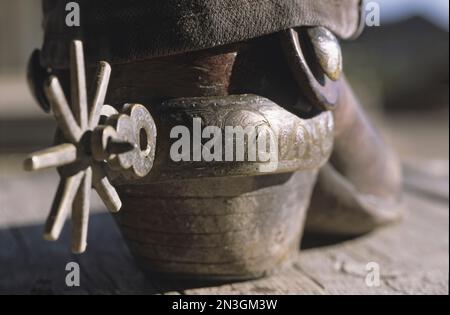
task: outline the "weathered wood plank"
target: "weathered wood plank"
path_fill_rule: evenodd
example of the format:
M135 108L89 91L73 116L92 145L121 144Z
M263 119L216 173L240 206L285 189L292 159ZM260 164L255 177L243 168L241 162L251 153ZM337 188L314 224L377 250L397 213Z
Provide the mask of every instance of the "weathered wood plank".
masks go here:
M49 243L42 240L43 223L48 211L57 182L57 175L53 172L39 172L35 174L26 174L5 162L0 169L0 293L6 293L121 294L141 293L148 294L358 294L448 294L449 246L449 220L448 199L438 198L432 194L423 194L409 188L405 198L410 210L401 224L384 228L364 237L319 247L317 240L315 246L298 254L292 267L286 268L273 276L259 280L224 284L211 284L150 279L145 277L135 264L125 245L112 217L106 210L98 198L93 199L94 212L90 224L89 246L86 254L77 257L70 252L70 230L67 223L59 243ZM65 284L65 265L71 261L79 262L81 269L81 287L69 289ZM369 287L365 284L366 266L371 261L380 265L381 287Z

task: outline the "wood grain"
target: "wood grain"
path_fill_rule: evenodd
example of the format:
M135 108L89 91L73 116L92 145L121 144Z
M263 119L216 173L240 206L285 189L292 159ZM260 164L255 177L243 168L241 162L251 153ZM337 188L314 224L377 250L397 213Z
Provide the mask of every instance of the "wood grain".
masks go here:
M409 209L408 214L402 223L385 228L366 236L342 242L333 239L322 244L315 239L314 247L309 246L296 255L293 266L282 270L273 276L254 281L220 284L147 279L135 264L111 216L104 211L95 211L91 221L88 251L82 257L73 256L68 247L70 232L65 230L59 243L49 243L42 240L41 231L52 192L47 189L56 183L56 174L47 172L29 175L19 172L15 174L6 173L0 182L0 293L67 294L79 293L86 294L293 294L448 294L449 246L449 221L448 198L436 198L432 195L419 194L409 188L404 198ZM77 261L81 268L81 287L69 288L64 285L66 262ZM372 261L380 264L381 286L373 288L365 286L365 265ZM97 201L93 203L98 210L101 204ZM33 200L32 206L28 200Z

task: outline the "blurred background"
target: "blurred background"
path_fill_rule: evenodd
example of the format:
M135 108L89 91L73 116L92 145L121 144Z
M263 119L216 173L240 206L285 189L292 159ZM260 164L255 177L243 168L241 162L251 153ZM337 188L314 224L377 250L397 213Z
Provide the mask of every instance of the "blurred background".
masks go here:
M406 169L415 166L418 186L430 176L443 178L437 186L434 181L433 192L448 203L449 109L449 0L377 0L381 9L381 27L368 27L357 41L343 43L345 70L358 95L362 100L369 114L386 138L398 150ZM57 182L57 177L54 171L38 175L24 173L21 169L21 163L26 153L51 145L55 126L52 116L42 112L29 93L26 82L26 64L32 51L41 46L43 38L41 27L41 2L36 0L0 0L0 249L0 280L9 279L7 273L15 271L1 267L12 255L22 253L22 248L12 248L8 239L13 238L26 249L33 245L26 242L41 242L39 246L44 246L40 238L41 228L37 223L44 219L47 212L35 211L36 207L48 210ZM50 277L28 279L24 273L23 281L31 281L32 291L45 292ZM32 237L24 239L15 227L30 226ZM48 251L66 249L67 238L57 247L46 247ZM46 257L40 257L39 261L46 273ZM101 204L96 198L93 208L104 210ZM29 268L26 258L23 262L23 268ZM53 254L50 259L65 259ZM133 285L141 280L130 278ZM97 252L108 249L96 248ZM11 288L18 284L9 283ZM427 189L425 184L420 189Z

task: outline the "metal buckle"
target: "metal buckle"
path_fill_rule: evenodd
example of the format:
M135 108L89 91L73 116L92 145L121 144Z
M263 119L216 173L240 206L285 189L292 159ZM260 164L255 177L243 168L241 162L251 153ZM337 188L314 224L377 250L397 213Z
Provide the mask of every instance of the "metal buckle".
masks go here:
M313 28L308 28L290 29L281 33L284 51L294 76L300 88L310 102L311 102L322 111L334 110L338 103L340 91L340 80L342 69L342 55L338 41L334 35L324 27L315 27Z

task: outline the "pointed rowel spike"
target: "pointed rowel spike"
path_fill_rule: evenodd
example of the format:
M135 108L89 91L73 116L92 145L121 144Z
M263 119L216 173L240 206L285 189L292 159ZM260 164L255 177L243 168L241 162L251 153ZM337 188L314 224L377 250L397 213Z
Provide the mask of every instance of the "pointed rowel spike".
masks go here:
M90 167L85 170L83 179L79 187L73 203L72 216L73 225L72 234L72 252L75 254L80 254L85 252L87 244L87 239L88 225L90 206L90 200L92 181L92 171Z
M54 199L49 216L48 217L45 225L44 238L50 241L54 241L58 239L68 214L71 208L77 192L81 182L84 175L83 171L67 178L62 178L61 180Z
M107 152L110 154L120 154L128 152L133 150L137 147L136 144L132 143L133 142L126 141L110 138L107 145Z

